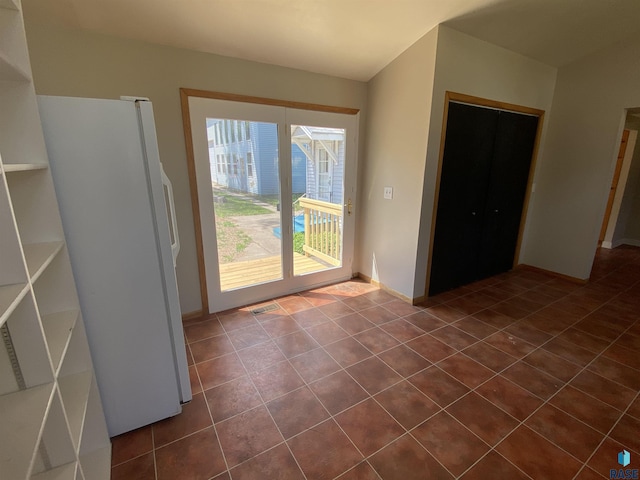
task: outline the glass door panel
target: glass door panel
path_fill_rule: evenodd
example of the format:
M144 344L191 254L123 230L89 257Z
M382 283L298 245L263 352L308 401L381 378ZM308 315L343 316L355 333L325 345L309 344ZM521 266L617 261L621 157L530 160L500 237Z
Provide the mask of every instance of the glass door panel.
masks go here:
M193 96L188 97L188 151L192 151L193 180L196 186L197 221L196 232L200 234L201 287L205 288L209 312L216 312L351 278L352 273L355 214L355 190L358 116Z
M345 151L345 142L346 132L344 128L333 128L293 124L291 128L291 146L292 176L300 181L293 183L293 257L294 275L297 276L342 267L343 238ZM305 172L304 176L300 174L296 175L296 171Z
M209 166L215 227L215 232L220 290L224 292L283 279L282 254L282 228L280 212L280 187L278 149L278 125L273 123L223 118L206 117Z

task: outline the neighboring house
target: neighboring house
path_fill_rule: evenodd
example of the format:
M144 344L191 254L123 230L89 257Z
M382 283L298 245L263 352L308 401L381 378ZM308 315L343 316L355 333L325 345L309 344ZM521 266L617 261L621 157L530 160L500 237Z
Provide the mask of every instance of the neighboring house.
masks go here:
M333 128L298 126L292 126L292 161L294 166L303 163L306 156L306 197L338 204L342 204L344 169L345 147L345 132L341 129Z
M235 190L260 195L272 195L278 193L278 142L276 125L268 123L223 119L207 119L211 179L214 183ZM342 198L344 163L344 132L340 129L298 126L294 126L292 134L292 190L294 194L305 193L307 197L341 204Z

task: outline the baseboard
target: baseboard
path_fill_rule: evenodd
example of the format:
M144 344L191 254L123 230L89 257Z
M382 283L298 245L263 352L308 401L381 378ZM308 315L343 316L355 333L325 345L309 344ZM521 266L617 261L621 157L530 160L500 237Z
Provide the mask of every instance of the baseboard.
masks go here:
M614 248L612 244L612 242L607 241L603 241L601 245L601 247L606 249L610 249Z
M195 311L189 312L182 314L182 320L183 322L192 320L200 318L204 315L202 310L197 310Z
M588 283L588 279L582 279L575 277L563 274L549 270L525 264L520 264L516 266L516 269L528 270L534 272L546 274L575 284L584 285Z
M614 248L621 245L628 245L633 246L640 247L640 240L634 239L623 239L619 241L617 241L615 246Z
M355 276L371 284L409 304L415 305L424 301L425 297L423 296L411 298L402 294L398 292L362 273L358 272Z

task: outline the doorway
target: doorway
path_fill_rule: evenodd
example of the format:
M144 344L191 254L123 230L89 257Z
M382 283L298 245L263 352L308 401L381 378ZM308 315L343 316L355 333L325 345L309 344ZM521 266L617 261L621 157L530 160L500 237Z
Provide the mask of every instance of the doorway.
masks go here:
M211 313L253 303L351 277L355 220L354 212L358 111L338 111L334 108L207 92L183 90L183 111L190 169L200 265L201 292L203 296L203 311Z
M530 178L541 126L542 111L448 92L446 106L436 199L427 287L428 295L433 295L512 269L517 256L530 187Z
M611 185L599 240L599 244L606 249L611 249L623 244L640 246L640 225L638 221L640 209L640 149L638 139L640 128L640 108L630 108L626 110L623 130L619 149L613 173L613 177Z

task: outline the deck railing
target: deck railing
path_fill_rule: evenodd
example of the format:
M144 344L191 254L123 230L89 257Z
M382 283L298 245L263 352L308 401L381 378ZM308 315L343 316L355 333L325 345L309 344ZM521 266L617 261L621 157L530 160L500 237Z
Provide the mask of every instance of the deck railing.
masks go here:
M332 265L337 266L341 266L342 228L342 205L306 198L300 198L299 203L304 210L305 242L303 249L307 256L312 255Z

